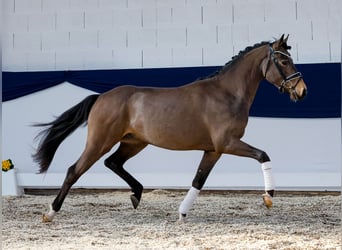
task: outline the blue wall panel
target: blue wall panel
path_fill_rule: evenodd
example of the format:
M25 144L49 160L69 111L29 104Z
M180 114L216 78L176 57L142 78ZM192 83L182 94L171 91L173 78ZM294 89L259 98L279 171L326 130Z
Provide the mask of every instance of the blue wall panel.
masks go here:
M199 78L207 76L221 67L211 66L206 67L165 68L147 69L98 70L70 71L18 72L3 72L3 101L7 101L66 82L100 93L102 93L115 87L123 85L130 85L160 87L173 87L180 86L193 81ZM309 118L328 118L341 116L341 63L323 63L321 64L301 64L297 65L297 69L302 72L305 81L308 87L308 94L305 99L296 103L292 102L287 94L280 94L274 86L266 82L262 82L258 91L250 113L251 116L266 117Z

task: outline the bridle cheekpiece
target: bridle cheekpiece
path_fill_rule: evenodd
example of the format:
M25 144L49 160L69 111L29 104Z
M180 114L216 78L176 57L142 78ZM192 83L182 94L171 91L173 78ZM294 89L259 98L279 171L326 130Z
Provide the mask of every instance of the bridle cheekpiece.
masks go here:
M275 56L275 54L279 54L284 56L288 58L291 58L290 55L278 50L274 50L270 43L269 49L270 47L270 58L269 58L265 72L265 76L264 77L266 78L267 71L271 60L272 60L283 79L281 83L280 82L279 90L282 94L284 92L285 88L289 89L289 91L294 91L294 90L298 83L300 78L302 78L302 76L301 72L298 71L290 75L286 76L281 69L277 59ZM296 83L293 85L287 86L287 83L293 81L291 80L298 79Z

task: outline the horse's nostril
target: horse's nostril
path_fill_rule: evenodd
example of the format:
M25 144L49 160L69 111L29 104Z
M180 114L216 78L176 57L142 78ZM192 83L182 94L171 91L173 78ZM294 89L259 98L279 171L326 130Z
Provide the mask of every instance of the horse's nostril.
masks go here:
M302 98L306 96L307 94L307 89L305 87L302 92Z

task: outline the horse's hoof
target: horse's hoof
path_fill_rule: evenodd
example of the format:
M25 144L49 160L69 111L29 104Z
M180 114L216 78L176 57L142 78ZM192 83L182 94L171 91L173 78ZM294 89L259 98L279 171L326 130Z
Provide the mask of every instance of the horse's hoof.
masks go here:
M181 214L180 212L179 217L179 218L177 222L179 224L187 222L186 221L186 214Z
M45 214L43 214L42 217L42 221L45 223L51 222L52 220L53 219L49 218L49 216Z
M272 197L267 193L263 194L263 200L265 205L268 209L272 207L273 203L272 201Z
M135 210L137 208L140 202L140 200L133 194L130 196L132 204Z

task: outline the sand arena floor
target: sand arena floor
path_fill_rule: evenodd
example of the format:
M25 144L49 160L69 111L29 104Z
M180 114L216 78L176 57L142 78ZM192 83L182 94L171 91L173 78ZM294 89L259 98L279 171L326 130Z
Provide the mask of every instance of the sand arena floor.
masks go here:
M277 192L274 201L273 209L266 209L262 203L261 192L202 192L195 203L187 218L187 223L177 223L178 216L177 209L184 196L186 191L153 190L145 191L141 203L137 210L133 210L129 197L130 191L92 192L88 190L80 192L73 191L68 195L61 210L52 223L42 223L42 213L48 211L48 205L55 199L55 194L24 195L20 197L2 197L2 249L112 249L206 249L321 249L341 249L341 197L339 193L307 194Z

